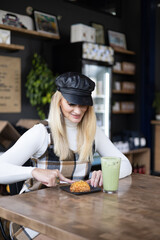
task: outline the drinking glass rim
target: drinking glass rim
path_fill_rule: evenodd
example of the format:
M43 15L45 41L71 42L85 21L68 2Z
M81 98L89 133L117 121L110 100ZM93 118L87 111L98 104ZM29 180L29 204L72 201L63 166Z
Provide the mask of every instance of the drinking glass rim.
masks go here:
M110 157L101 157L101 161L103 158L103 160L112 161L117 160L115 161L120 160L121 162L121 158L120 157L116 157L112 156Z

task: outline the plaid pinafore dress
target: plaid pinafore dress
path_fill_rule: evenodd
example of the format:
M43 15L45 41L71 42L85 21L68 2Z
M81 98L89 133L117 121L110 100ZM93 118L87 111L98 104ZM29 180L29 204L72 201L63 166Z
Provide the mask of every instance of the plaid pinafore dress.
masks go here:
M78 163L79 156L78 154L73 152L72 156L71 158L64 161L61 161L56 155L53 150L54 148L54 144L52 138L51 139L51 143L48 147L45 152L41 157L37 158L31 158L34 167L37 167L43 169L57 169L67 178L75 180L85 180L89 178L89 176L91 169L91 161L83 163ZM17 224L11 222L10 227L10 233L14 240L20 240L22 239L24 240L35 239L30 236L29 236L24 227ZM22 188L21 193L32 191L44 188L45 186L36 180L32 178L25 181ZM45 123L46 124L44 124L47 129L48 133L51 137L49 125ZM95 148L95 144L93 144L93 153L94 155Z
M58 169L62 174L64 176L67 178L74 180L85 180L89 178L89 176L91 169L91 161L80 163L79 161L78 163L79 155L78 153L71 152L73 153L70 159L64 160L60 160L58 156L54 153L54 144L51 135L50 129L48 125L44 125L47 129L49 135L50 134L51 139L51 143L48 147L45 152L41 157L37 158L31 158L33 166L38 168L45 169ZM42 188L42 184L31 178L31 179L26 180L22 189L24 189L25 192ZM93 155L95 150L95 144L93 144Z

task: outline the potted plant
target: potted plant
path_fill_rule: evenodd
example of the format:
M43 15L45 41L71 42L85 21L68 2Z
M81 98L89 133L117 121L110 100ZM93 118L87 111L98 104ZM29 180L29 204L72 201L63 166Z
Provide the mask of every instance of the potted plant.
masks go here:
M152 104L153 108L155 108L156 117L155 115L156 120L160 120L160 91L159 91L155 93L155 97L153 102L153 106Z
M25 85L27 89L26 94L30 101L31 105L36 107L39 116L42 120L46 118L46 114L48 113L49 103L50 103L52 94L56 91L55 79L57 75L54 76L52 72L48 67L47 63L45 61L39 54L35 53L33 56L32 63L32 68L27 76L27 81Z

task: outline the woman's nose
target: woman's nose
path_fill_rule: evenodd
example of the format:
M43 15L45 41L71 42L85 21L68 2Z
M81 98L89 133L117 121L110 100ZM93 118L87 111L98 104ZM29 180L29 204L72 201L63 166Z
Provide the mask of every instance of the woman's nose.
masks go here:
M79 114L82 112L80 106L78 106L78 105L74 107L74 113Z

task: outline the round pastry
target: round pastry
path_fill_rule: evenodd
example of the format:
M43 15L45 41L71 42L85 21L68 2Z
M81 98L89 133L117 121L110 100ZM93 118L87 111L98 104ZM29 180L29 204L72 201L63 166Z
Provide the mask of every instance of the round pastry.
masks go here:
M91 190L89 184L86 182L82 180L78 181L77 181L71 184L70 189L71 192L87 192Z

